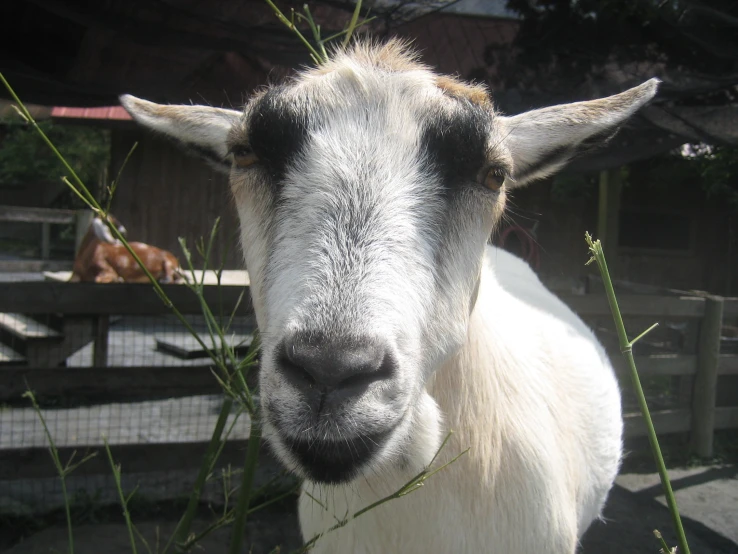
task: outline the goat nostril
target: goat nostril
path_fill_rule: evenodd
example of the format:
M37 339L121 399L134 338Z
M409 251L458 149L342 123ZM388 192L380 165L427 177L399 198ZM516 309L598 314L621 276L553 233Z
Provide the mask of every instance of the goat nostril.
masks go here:
M276 362L280 371L298 387L313 386L317 385L330 388L365 387L376 381L390 379L394 373L394 358L387 348L377 340L370 338L340 340L317 338L315 333L305 334L298 333L286 339L278 352Z
M287 345L285 347L278 357L278 366L285 375L294 380L298 380L305 384L312 386L317 384L316 380L313 377L306 369L294 362L288 353L290 349Z
M388 352L384 357L381 364L376 368L350 375L341 382L341 386L367 385L375 381L386 380L392 378L394 373L394 364L391 356Z

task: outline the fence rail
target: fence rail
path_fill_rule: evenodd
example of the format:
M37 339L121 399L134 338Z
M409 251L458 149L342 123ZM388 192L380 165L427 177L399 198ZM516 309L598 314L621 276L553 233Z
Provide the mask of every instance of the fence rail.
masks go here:
M13 363L0 366L0 403L16 404L29 386L40 399L73 398L76 406L115 402L132 402L162 398L179 398L220 393L220 388L208 365L138 366L107 366L106 358L109 323L112 316L162 315L171 313L149 285L48 282L0 283L0 313L22 314L37 318L53 313L58 330L65 317L75 322L90 320L90 339L96 344L92 367L54 367ZM684 353L638 355L635 359L642 377L674 377L682 380L682 405L674 409L656 411L652 414L657 433L691 433L693 449L703 456L711 455L713 430L738 427L738 407L715 407L715 390L718 376L738 375L738 355L720 354L721 323L726 315L738 315L738 302L710 296L650 296L628 293L618 299L624 317L687 321L691 325ZM116 460L126 460L127 471L162 471L180 467L184 460L199 460L205 447L204 441L144 444L119 444L112 446ZM0 481L54 475L46 447L0 448ZM240 302L237 313L248 316L253 311L244 286L205 287L205 299L212 306L221 305L227 314ZM580 296L563 296L563 300L585 319L610 318L609 306L603 293ZM185 315L200 315L200 300L184 285L162 285L174 305ZM625 414L626 437L644 436L645 430L639 414ZM92 461L79 468L86 473L108 473L107 465ZM619 352L610 352L615 370L624 373L625 367ZM245 442L239 439L227 447L236 459ZM69 450L100 449L99 443L78 447L62 446L63 451Z
M80 242L88 227L91 219L91 212L87 210L53 209L49 208L27 207L0 205L0 222L16 222L36 224L41 224L41 241L40 245L41 261L48 261L50 256L51 242L51 236L50 225L54 224L59 225L75 224L75 249L79 246Z

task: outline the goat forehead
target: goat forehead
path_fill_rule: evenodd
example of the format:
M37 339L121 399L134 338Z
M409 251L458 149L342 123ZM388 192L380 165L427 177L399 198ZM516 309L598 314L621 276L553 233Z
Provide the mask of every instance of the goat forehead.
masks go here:
M343 167L350 162L358 169L374 163L376 170L387 169L400 172L403 167L422 160L426 165L431 164L443 173L445 185L455 181L472 179L488 161L495 158L495 117L491 110L470 102L446 97L433 83L433 74L426 71L417 71L400 74L357 73L352 71L349 75L340 72L307 81L269 89L246 110L244 130L232 140L247 143L254 149L274 180L281 183L287 171L300 157L317 160L316 165L331 173L330 161L340 161Z

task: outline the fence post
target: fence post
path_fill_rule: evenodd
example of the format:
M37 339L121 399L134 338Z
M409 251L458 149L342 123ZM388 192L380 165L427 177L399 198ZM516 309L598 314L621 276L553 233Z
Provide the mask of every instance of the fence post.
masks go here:
M75 254L78 252L81 242L85 235L92 221L94 214L91 210L87 209L88 210L78 210L75 220Z
M709 296L705 298L705 311L701 325L697 355L698 359L697 373L694 380L694 388L692 402L692 416L691 449L703 458L712 456L713 444L716 391L723 309L723 297Z
M50 256L50 236L51 238L50 229L50 222L42 222L41 227L41 256L40 256L42 260L49 260Z
M109 315L105 314L102 314L95 317L94 322L94 335L95 337L93 347L93 367L107 367L108 355L109 321Z

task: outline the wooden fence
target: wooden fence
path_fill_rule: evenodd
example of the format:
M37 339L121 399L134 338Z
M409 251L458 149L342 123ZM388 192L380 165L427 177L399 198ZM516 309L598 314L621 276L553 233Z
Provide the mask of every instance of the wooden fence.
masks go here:
M52 209L48 208L9 206L0 205L0 222L16 222L41 225L40 254L40 260L16 260L0 262L0 268L5 271L36 271L62 269L72 265L67 262L50 262L51 240L51 225L75 225L75 251L80 243L82 238L86 232L92 218L92 212L87 210Z
M0 283L0 314L21 314L32 319L55 313L56 329L62 335L65 318L89 321L91 332L88 340L95 344L94 367L32 367L14 360L0 366L0 403L17 404L26 387L32 387L39 399L69 396L83 403L94 404L103 398L107 401L127 402L161 398L176 398L220 392L207 364L151 367L107 367L105 354L110 317L114 315L160 315L171 313L148 285L46 282ZM702 456L711 455L714 430L738 427L738 407L715 407L715 393L718 376L738 374L738 356L720 354L721 323L724 316L738 316L738 303L717 297L624 295L618 299L625 318L640 318L650 321L678 320L688 322L684 347L680 353L636 355L641 377L671 376L680 378L680 406L652 413L659 434L690 432L694 449ZM113 447L115 459L130 471L163 471L197 465L205 448L205 441L168 444L120 444ZM40 447L0 449L0 480L46 477L54 475L47 448ZM610 311L604 294L589 294L582 296L564 296L564 300L586 320L610 318ZM200 300L183 285L163 285L164 289L182 314L200 314ZM244 289L240 286L206 287L205 299L212 305L235 306ZM627 436L640 436L646 433L639 414L625 414ZM239 463L245 441L233 441L225 451L223 463ZM108 472L103 455L77 470L81 474ZM611 355L617 371L625 371L618 351ZM251 313L250 302L244 300L237 311L243 316ZM60 448L61 459L66 459L78 447ZM102 444L89 444L89 450L98 450Z

